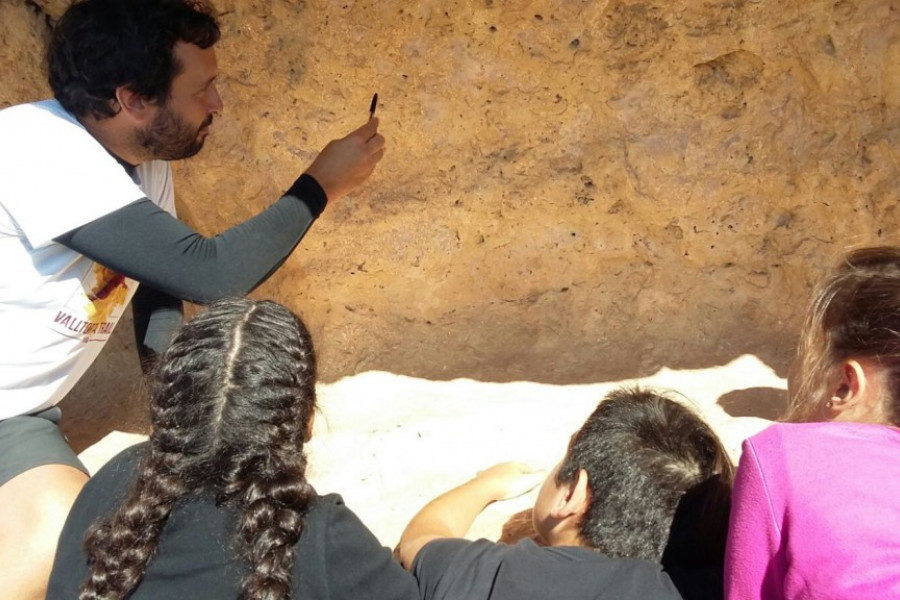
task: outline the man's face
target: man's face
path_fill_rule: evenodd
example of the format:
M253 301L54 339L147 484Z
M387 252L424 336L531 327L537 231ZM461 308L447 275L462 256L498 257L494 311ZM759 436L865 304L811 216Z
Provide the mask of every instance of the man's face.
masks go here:
M202 148L214 115L222 111L222 102L214 83L218 73L216 56L213 47L202 49L195 45L177 41L173 53L182 70L173 79L169 97L165 103L156 107L157 111L149 125L144 129L138 131L138 142L153 158L163 160L177 160L194 156Z

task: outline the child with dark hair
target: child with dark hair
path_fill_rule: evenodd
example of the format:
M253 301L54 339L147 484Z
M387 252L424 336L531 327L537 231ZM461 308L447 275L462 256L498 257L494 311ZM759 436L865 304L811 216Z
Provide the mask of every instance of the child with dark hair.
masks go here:
M431 600L624 599L672 598L721 596L721 571L729 509L732 466L724 448L711 428L690 409L660 394L645 390L624 388L609 393L574 436L563 459L545 479L533 509L533 527L548 547L540 547L528 538L514 545L462 539L479 512L492 502L516 496L535 486L534 471L514 462L497 465L430 502L410 521L396 550L403 565L418 578L421 599Z
M859 248L846 254L839 265L817 286L806 314L795 361L788 378L788 411L784 420L745 441L737 474L726 561L725 580L727 597L742 600L796 600L812 598L851 598L855 600L877 600L900 597L900 372L900 246Z
M135 446L116 456L84 486L62 531L47 598L72 600L164 598L281 600L305 598L384 599L416 599L416 583L336 495L319 496L306 479L304 444L310 437L315 406L316 363L311 338L303 323L290 311L274 302L239 299L216 302L181 328L163 356L150 381L152 431L148 443Z

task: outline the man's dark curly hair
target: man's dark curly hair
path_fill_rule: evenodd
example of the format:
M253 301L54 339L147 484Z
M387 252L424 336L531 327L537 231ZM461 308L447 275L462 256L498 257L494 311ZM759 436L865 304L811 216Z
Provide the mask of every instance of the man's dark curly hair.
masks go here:
M275 302L237 299L216 302L181 328L159 362L150 381L151 435L138 475L124 500L113 513L97 520L86 533L84 545L90 570L78 600L127 599L141 582L171 512L183 498L201 494L213 497L217 504L235 508L234 552L250 566L237 597L243 600L289 600L292 596L294 551L315 493L306 480L306 458L303 450L315 405L316 362L310 335L298 316Z
M147 99L162 104L169 95L172 81L182 68L172 54L177 41L190 43L205 49L216 43L220 36L220 29L210 6L201 0L80 0L69 7L54 29L47 55L49 82L55 96L65 109L78 117L89 116L99 119L115 116L119 109L115 101L115 90L121 86L126 86Z

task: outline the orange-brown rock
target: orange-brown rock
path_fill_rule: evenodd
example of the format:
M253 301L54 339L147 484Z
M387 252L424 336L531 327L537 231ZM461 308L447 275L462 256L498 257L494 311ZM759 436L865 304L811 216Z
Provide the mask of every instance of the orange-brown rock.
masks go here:
M324 380L375 368L422 377L578 383L644 375L660 367L706 367L752 352L781 370L786 366L809 285L848 243L896 243L900 120L900 4L895 0L701 0L474 2L218 0L224 36L218 48L225 111L201 156L175 166L181 215L201 231L210 235L261 210L295 179L325 143L364 122L373 91L389 152L370 181L352 196L333 202L284 267L254 294L278 299L302 313L316 335ZM39 52L65 1L0 2L0 105L46 96ZM70 401L131 393L137 372L130 331L121 331Z

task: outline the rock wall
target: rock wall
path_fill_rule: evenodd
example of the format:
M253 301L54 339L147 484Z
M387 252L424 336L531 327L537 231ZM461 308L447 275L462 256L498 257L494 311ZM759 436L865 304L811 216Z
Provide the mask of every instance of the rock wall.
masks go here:
M542 0L514 2L216 0L224 33L218 48L225 111L200 157L175 165L181 215L207 235L252 215L280 195L326 142L365 122L372 92L379 92L378 116L389 146L386 157L364 189L331 204L289 260L255 295L284 301L305 317L316 337L325 381L374 368L420 377L577 383L643 376L661 367L701 368L752 352L779 370L786 368L809 285L847 244L896 243L900 122L900 2L889 0ZM0 106L47 95L39 57L51 22L66 2L0 0ZM136 369L130 331L120 331L74 398L133 391Z

